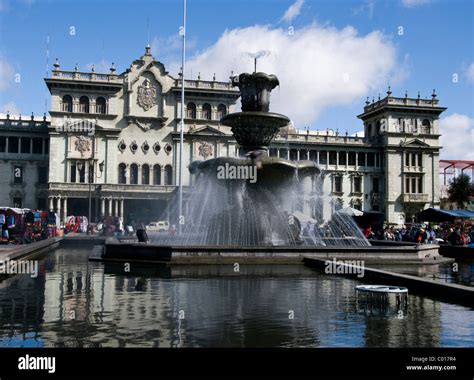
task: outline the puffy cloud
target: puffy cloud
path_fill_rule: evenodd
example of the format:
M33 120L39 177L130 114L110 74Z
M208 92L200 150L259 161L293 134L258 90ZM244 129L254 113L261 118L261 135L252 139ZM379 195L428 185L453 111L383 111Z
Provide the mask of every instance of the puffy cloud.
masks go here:
M298 0L294 3L287 9L282 17L282 21L285 21L290 22L296 17L300 14L302 6L303 6L305 0Z
M12 65L7 62L4 58L0 57L0 91L6 90L10 87L14 80L14 69Z
M231 71L236 73L253 71L253 60L248 57L249 52L255 53L264 49L271 52L270 56L262 58L258 61L257 70L278 75L280 81L280 89L273 90L271 110L289 115L297 127L313 123L322 111L332 106L347 105L364 97L372 91L378 91L394 78L400 77L400 70L405 70L403 62L397 64L396 50L392 42L381 32L375 31L365 35L359 35L355 29L349 26L342 29L316 24L312 24L297 30L291 36L286 29L259 25L225 31L215 43L189 59L186 68L186 75L200 71L202 79L210 79L215 72L218 80L228 80ZM170 66L170 72L178 72L180 65L179 60Z
M470 83L474 83L474 62L470 64L466 70L466 76L468 80Z
M441 143L442 147L441 154L441 158L446 159L455 159L474 160L474 153L473 149L474 143L474 119L466 115L455 113L440 120L441 138Z

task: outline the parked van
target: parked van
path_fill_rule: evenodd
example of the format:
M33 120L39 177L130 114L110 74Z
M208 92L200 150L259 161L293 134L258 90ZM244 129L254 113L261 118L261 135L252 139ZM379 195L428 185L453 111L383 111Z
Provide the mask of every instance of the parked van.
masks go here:
M152 222L150 223L146 226L146 230L152 232L168 232L169 230L169 222L167 221L160 221L156 222Z

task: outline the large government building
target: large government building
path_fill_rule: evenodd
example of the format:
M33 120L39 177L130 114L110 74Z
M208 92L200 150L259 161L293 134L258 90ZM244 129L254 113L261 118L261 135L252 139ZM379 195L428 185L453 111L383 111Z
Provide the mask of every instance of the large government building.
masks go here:
M106 215L118 216L127 221L146 221L166 219L167 206L176 193L178 183L181 74L177 79L168 73L162 63L156 61L147 47L144 55L133 62L125 72L117 74L113 64L108 74L92 72L64 71L56 61L50 78L44 79L51 94L51 114L40 118L5 115L0 119L0 165L1 175L0 206L55 209L63 219L68 215L88 215L89 197L91 201L93 222ZM269 154L293 160L314 160L326 173L324 191L331 194L343 205L366 211L382 211L388 223L401 224L412 220L416 212L428 207L439 207L439 116L446 109L439 106L435 92L430 99L394 97L389 89L386 97L367 103L358 117L364 122L364 136L351 136L332 131L303 131L290 127L285 128L270 146ZM192 186L194 179L187 169L189 162L223 156L239 156L239 148L229 128L220 124L221 117L236 110L239 91L229 82L198 80L185 80L185 119L183 161L183 182L186 187Z

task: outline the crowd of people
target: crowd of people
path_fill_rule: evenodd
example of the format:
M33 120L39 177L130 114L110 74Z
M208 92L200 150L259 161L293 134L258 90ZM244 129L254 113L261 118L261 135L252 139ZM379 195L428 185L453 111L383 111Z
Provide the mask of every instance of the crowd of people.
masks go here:
M444 223L436 226L432 225L418 224L408 227L404 225L400 229L393 226L383 226L382 228L374 229L370 226L364 229L364 233L365 237L370 240L385 240L392 241L413 242L427 244L450 243L448 244L465 246L474 245L474 231L471 223Z

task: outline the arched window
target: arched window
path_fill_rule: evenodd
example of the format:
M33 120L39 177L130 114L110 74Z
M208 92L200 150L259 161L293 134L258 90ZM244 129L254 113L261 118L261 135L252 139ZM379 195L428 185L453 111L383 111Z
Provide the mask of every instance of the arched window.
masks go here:
M220 104L217 109L217 116L219 120L223 117L227 115L227 108L224 104Z
M193 103L191 102L187 104L186 109L186 118L191 119L195 119L196 117L196 105Z
M290 152L290 160L297 160L297 150L295 149L291 149Z
M431 133L430 132L431 124L429 120L428 119L424 119L422 122L422 133L427 134Z
M206 103L202 105L202 118L207 120L211 120L211 117L212 113L210 104Z
M81 96L79 102L79 112L84 113L88 113L90 112L89 107L89 98L86 96Z
M106 101L104 97L98 97L96 100L96 113L101 114L106 114Z
M130 184L138 184L138 168L137 164L132 164L130 167Z
M153 184L156 185L161 185L161 166L157 164L153 166Z
M60 109L64 112L73 112L73 101L71 96L69 95L65 95L62 99L62 109Z
M126 184L126 165L123 163L122 163L120 164L119 165L118 180L119 184Z
M149 184L149 165L145 164L143 165L142 166L142 184L147 185Z
M172 167L170 165L166 165L165 168L165 185L172 185Z

